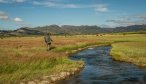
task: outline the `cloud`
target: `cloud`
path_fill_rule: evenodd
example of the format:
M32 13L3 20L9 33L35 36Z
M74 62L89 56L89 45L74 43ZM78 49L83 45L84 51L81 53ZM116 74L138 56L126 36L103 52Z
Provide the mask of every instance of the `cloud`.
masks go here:
M133 18L141 19L146 20L146 15L137 15L133 16Z
M25 20L24 22L22 18L17 17L12 20L14 21L16 26L21 27L31 27L32 25L28 23L25 22Z
M75 8L73 9L78 8L91 8L95 9L96 12L100 12L105 13L103 12L108 12L109 10L107 6L108 5L102 4L80 4L66 3L61 1L55 0L29 0L31 1L27 0L0 0L0 3L21 3L29 1L32 5L34 5L46 7L48 7L52 8L50 7L55 8Z
M0 12L0 20L5 21L9 21L14 22L14 24L20 27L31 27L32 25L25 22L24 22L22 18L16 17L12 19L9 19L9 17L5 12L1 11Z
M23 22L23 20L21 18L17 17L12 20L15 22Z
M0 0L0 3L21 3L27 1L25 0Z
M55 7L61 5L59 4L48 1L44 2L33 1L32 4L37 5L48 7Z
M112 28L112 26L105 24L101 24L103 25L99 25L100 27L105 28Z
M41 6L48 7L61 8L79 8L79 6L74 4L66 4L56 3L51 1L47 1L43 2L33 1L32 3L35 5L40 5Z
M0 0L0 3L8 3L8 1L6 0Z
M120 26L124 26L135 25L135 22L133 22L125 20L107 20L107 22L111 22L119 25Z
M13 0L14 2L21 3L27 1L25 0Z
M108 12L108 7L105 5L97 5L97 8L96 6L95 11L100 12Z
M35 5L47 7L61 8L96 8L94 9L98 12L107 12L108 10L107 6L102 4L71 4L69 3L67 4L54 2L54 0L51 0L47 1L42 2L41 0L41 2L37 1L33 1L32 4Z
M84 8L93 8L96 12L100 13L104 13L109 11L109 10L106 4L77 4L67 3L55 2L55 0L50 0L46 1L33 1L32 4L38 6L48 7L53 8L71 8L69 9L73 8L71 9Z
M0 3L9 3L9 0L0 0Z
M65 4L67 5L62 5L62 8L81 8L77 5L73 4Z
M22 20L24 19L17 17L13 19L13 22L16 22L14 24L19 27L31 27L32 25Z
M0 11L0 15L2 16L7 14L6 13L2 11Z
M126 16L118 19L108 20L105 22L111 22L116 24L120 26L124 26L137 25L146 25L146 15L135 15L131 16Z
M0 20L8 20L9 18L7 14L5 12L1 11L0 12Z

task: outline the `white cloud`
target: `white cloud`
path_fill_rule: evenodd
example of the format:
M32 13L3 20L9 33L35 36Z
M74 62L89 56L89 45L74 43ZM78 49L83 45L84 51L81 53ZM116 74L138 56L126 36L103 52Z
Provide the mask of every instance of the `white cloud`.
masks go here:
M9 18L7 14L5 12L1 11L0 12L0 20L8 20Z
M30 27L32 25L30 24L29 24L25 22L24 22L22 18L16 17L12 19L9 19L9 17L5 12L1 11L0 12L0 20L4 21L8 20L6 21L13 21L14 23L15 24L20 27Z
M62 8L78 8L80 7L74 4L66 4L56 3L51 1L47 1L43 2L33 1L32 3L35 5L41 5L39 6L49 7Z
M18 22L22 22L23 20L21 18L17 17L13 19L13 21Z
M65 3L67 4L59 2L55 2L54 0L48 0L46 1L33 1L32 4L34 5L46 7L48 7L52 8L50 7L55 8L75 8L73 9L78 8L91 8L95 9L96 12L104 13L109 11L109 10L107 6L108 5L102 4L79 4Z
M7 0L0 0L0 3L9 3L9 1Z
M32 3L33 5L37 5L47 7L61 8L96 8L96 11L103 12L107 12L108 10L107 6L102 4L76 4L68 3L70 4L58 3L51 0L47 1L33 1Z
M77 5L73 4L65 4L67 5L63 5L62 8L81 8Z
M22 18L17 17L12 20L14 21L16 26L21 27L31 27L32 25L22 20Z
M106 5L97 5L97 8L96 6L95 11L100 12L108 12L108 9Z
M59 4L48 1L44 2L33 1L32 3L35 5L38 5L48 7L55 7L61 5Z
M91 8L95 9L96 12L108 12L109 11L107 5L103 4L78 4L68 3L64 3L60 1L56 0L29 0L31 1L27 0L0 0L0 3L21 3L29 1L31 4L45 7L61 8Z
M103 25L99 25L100 27L105 28L112 28L114 27L106 24L101 24Z
M107 21L107 22L111 22L116 24L120 26L124 26L137 25L146 25L146 15L132 15L130 16L126 16L118 19L108 20Z
M8 20L9 17L7 16L0 16L0 20Z
M133 16L133 18L142 19L146 20L146 15L135 15L137 16ZM131 18L132 18L132 17L131 16Z
M6 15L6 13L2 11L0 11L0 15L3 16L1 15Z
M25 0L13 0L14 2L21 3L27 1Z
M21 3L27 1L25 0L0 0L0 3Z

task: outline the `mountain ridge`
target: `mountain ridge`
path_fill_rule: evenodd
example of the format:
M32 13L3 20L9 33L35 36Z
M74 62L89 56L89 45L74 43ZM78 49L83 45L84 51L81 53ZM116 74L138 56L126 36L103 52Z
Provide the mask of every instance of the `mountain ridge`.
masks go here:
M72 35L81 34L91 34L106 33L111 33L126 32L131 32L142 31L146 31L146 25L135 25L124 27L108 28L102 28L98 26L92 25L94 26L83 25L79 26L67 25L60 26L56 25L51 25L47 26L37 27L33 28L25 27L14 30L8 31L9 30L5 31L7 30L1 30L0 33L2 35L12 35L16 36L23 35L44 35L44 33L50 32L51 34L56 35L65 35L63 34L67 35L66 34Z

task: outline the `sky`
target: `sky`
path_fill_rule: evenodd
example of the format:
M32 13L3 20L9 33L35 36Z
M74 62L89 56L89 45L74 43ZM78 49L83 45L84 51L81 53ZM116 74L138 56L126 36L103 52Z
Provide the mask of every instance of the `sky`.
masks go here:
M40 26L53 25L55 24L60 26L63 25L95 25L103 27L111 27L124 26L137 25L141 25L146 24L146 0L0 0L0 30L13 30L22 27L35 27Z

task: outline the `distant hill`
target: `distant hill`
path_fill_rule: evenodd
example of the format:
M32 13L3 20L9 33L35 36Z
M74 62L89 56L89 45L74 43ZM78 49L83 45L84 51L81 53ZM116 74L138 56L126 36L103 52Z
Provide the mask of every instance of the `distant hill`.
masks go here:
M103 28L96 26L89 26L85 25L81 26L64 25L60 27L56 25L49 25L51 26L39 27L33 28L33 30L35 30L43 32L51 32L53 34L90 34L105 33L109 33L124 32L129 32L142 31L146 31L146 25L136 25L124 27L109 28Z
M0 35L17 35L15 36L24 35L42 35L47 32L49 32L55 35L59 35L68 34L72 35L75 34L90 34L105 33L112 33L125 32L129 32L142 31L146 31L146 25L136 25L124 27L108 28L103 28L96 26L91 26L85 25L79 26L65 25L61 26L55 25L49 25L51 26L47 26L39 27L31 28L25 27L27 28L21 28L16 30L10 31L0 31Z

